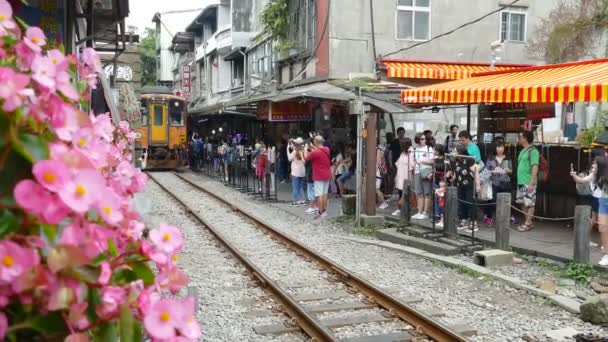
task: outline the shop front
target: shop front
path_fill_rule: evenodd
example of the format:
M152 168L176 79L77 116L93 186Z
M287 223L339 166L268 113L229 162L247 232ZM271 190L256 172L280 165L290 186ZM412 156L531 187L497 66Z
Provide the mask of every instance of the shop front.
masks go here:
M589 146L577 142L573 137L579 136L585 132L569 132L573 127L573 103L599 103L608 101L608 60L589 61L532 67L510 70L473 74L470 78L402 91L402 103L419 106L458 105L478 105L478 143L483 154L488 150L491 142L498 136L503 136L508 145L507 152L513 161L519 150L515 143L519 132L526 130L535 131L535 144L550 164L550 176L548 182L539 187L543 195L538 197L538 207L542 209L541 214L552 217L567 217L573 215L574 205L579 200L574 183L569 176L571 168L580 171L588 170L591 158Z

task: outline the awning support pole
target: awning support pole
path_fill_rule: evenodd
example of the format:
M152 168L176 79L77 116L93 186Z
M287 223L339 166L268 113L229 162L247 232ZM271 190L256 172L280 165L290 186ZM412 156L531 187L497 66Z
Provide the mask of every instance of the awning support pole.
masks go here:
M469 104L467 104L467 111L466 124L467 130L470 134L471 122L471 105Z
M366 187L365 210L367 216L375 216L376 212L376 170L377 126L377 113L369 113L367 116L366 133L367 131L366 144L367 145L366 152Z

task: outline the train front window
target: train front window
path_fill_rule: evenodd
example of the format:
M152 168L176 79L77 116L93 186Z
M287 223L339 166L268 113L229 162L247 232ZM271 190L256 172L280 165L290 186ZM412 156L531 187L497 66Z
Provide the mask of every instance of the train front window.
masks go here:
M162 106L158 105L157 106L153 106L154 110L154 125L157 126L162 126L163 124L163 110Z
M184 115L185 105L184 101L171 100L170 102L169 100L169 116L170 124L173 126L182 126L184 123Z

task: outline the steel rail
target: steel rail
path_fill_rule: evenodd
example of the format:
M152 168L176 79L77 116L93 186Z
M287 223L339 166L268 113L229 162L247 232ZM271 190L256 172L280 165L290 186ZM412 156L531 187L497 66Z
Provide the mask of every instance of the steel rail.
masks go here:
M237 211L255 223L276 238L285 245L293 249L297 254L305 256L315 261L323 268L331 273L337 274L341 281L367 297L374 303L383 308L393 315L413 326L417 332L439 342L458 341L468 341L465 337L441 323L436 321L412 307L400 301L395 297L363 279L329 259L313 249L292 238L270 223L266 222L255 214L237 206L221 196L206 189L186 178L176 172L171 172L184 181Z
M305 311L305 309L267 275L258 268L217 230L207 220L200 216L170 190L162 184L153 176L149 172L145 172L154 182L178 202L204 226L225 248L229 250L232 254L242 265L246 267L259 282L262 287L267 290L272 297L281 305L283 310L295 321L294 323L302 329L313 341L324 342L329 342L340 341L330 330L325 327L314 317Z

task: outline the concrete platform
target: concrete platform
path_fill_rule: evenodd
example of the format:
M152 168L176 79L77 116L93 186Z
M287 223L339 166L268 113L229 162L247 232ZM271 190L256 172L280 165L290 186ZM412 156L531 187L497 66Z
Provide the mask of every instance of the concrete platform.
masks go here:
M384 225L385 221L385 220L384 216L380 215L376 215L370 216L362 214L361 217L361 225L364 226L372 226L372 225L376 226L380 226Z
M387 241L399 244L424 250L433 253L443 255L455 255L460 253L461 248L443 243L435 241L399 233L396 228L388 228L376 232L376 237L381 240Z

